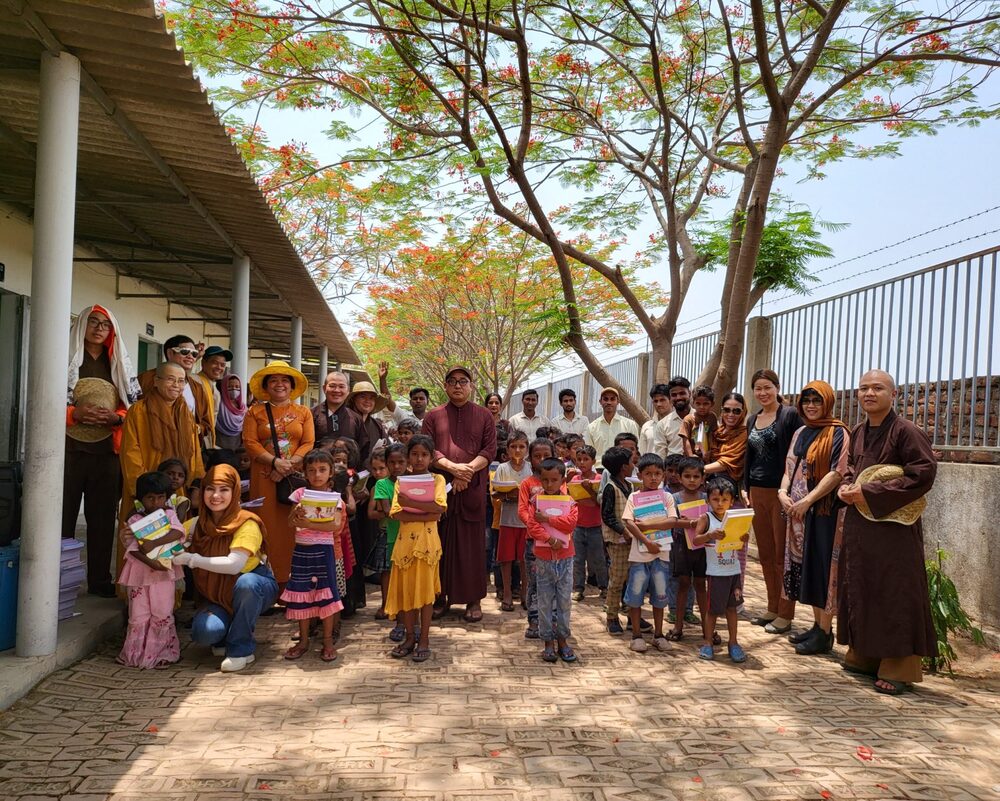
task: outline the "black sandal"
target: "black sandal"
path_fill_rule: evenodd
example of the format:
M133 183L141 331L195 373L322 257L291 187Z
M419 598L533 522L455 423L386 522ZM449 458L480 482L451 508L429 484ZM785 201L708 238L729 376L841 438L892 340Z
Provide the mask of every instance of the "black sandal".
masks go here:
M514 612L516 607L511 603L502 603L500 609L504 612Z
M908 691L912 690L912 685L905 682L880 678L876 678L874 688L877 693L896 696ZM880 687L879 682L890 685L890 687Z
M672 630L665 636L668 641L678 642L683 640L684 635L683 631Z
M390 656L399 659L404 658L411 654L416 647L416 640L408 644L402 642L390 651Z

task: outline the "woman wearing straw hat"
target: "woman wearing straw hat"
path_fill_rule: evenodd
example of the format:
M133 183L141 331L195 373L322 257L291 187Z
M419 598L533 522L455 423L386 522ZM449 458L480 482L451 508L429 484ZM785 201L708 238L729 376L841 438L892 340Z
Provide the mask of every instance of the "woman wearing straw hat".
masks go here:
M250 379L249 388L255 398L264 402L255 404L248 410L244 419L243 442L252 463L250 483L250 498L264 498L258 513L266 528L269 560L276 579L283 588L289 577L295 530L287 523L291 507L278 501L278 484L291 475L300 472L304 456L314 447L315 439L313 418L309 408L292 403L307 391L308 381L301 372L283 361L275 361L258 370Z
M358 444L363 464L366 464L378 441L386 439L386 431L381 421L373 416L385 408L387 401L383 396L379 395L372 383L365 381L355 383L347 400L348 407L358 414L362 423Z
M72 325L70 337L71 349L67 389L67 428L62 537L70 539L74 536L82 499L87 528L87 570L88 592L105 597L115 597L111 571L111 559L116 529L116 517L120 495L119 455L125 414L140 395L139 386L116 320L110 311L98 304L83 309Z

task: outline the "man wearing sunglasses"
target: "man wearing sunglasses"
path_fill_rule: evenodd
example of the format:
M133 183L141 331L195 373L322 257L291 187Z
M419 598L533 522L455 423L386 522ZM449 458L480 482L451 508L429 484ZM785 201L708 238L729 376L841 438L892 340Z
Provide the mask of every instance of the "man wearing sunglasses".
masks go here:
M178 334L168 339L163 345L164 361L180 365L184 370L187 379L182 398L198 424L199 440L203 447L210 448L215 447L215 438L211 399L208 395L203 383L192 371L196 362L201 355L201 351L190 337ZM144 396L153 390L156 370L150 369L140 374L138 378Z

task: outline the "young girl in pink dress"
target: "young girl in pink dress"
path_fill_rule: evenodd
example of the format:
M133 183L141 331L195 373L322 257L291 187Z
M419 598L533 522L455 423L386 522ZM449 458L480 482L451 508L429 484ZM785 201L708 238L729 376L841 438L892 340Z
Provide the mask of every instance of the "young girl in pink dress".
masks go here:
M121 530L121 536L127 550L118 583L126 588L129 608L129 623L124 643L117 660L120 664L138 668L162 668L179 660L180 648L173 616L176 580L184 576L180 566L166 565L146 555L152 550L170 542L184 541L184 530L175 513L167 504L171 483L165 474L156 472L142 474L136 481L135 496L142 508L130 517ZM170 533L154 542L139 543L128 525L158 510L164 510L171 525Z

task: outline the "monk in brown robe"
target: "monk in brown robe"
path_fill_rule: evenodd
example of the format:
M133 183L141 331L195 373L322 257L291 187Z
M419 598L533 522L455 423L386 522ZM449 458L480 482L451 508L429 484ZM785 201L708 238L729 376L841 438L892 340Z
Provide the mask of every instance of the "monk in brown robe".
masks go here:
M176 335L164 342L164 358L166 362L177 364L184 369L187 381L182 393L183 401L188 407L197 423L199 436L199 447L211 448L215 446L214 431L215 422L212 399L201 379L191 372L199 354L198 348L188 336ZM144 395L148 394L153 388L156 372L156 368L145 371L138 376L138 382Z
M453 488L448 497L448 511L438 524L443 552L440 564L442 597L435 607L435 615L440 618L452 603L466 604L465 622L482 621L481 600L486 596L486 569L484 555L487 506L488 465L496 454L496 427L491 412L470 400L473 394L472 373L464 367L454 367L445 375L445 389L449 402L426 413L421 430L435 441L434 467L449 476Z
M864 518L855 505L863 498L874 517L882 519L929 492L936 476L936 461L928 437L921 429L892 411L897 392L893 378L882 370L871 370L861 378L858 391L859 401L868 418L851 432L848 471L837 495L847 506L839 564L838 641L849 646L844 665L845 670L874 676L876 692L896 695L922 679L922 658L937 655L937 640L930 610L921 521L908 525L888 521L876 522ZM866 468L880 463L902 466L905 476L887 481L856 484L854 479Z

